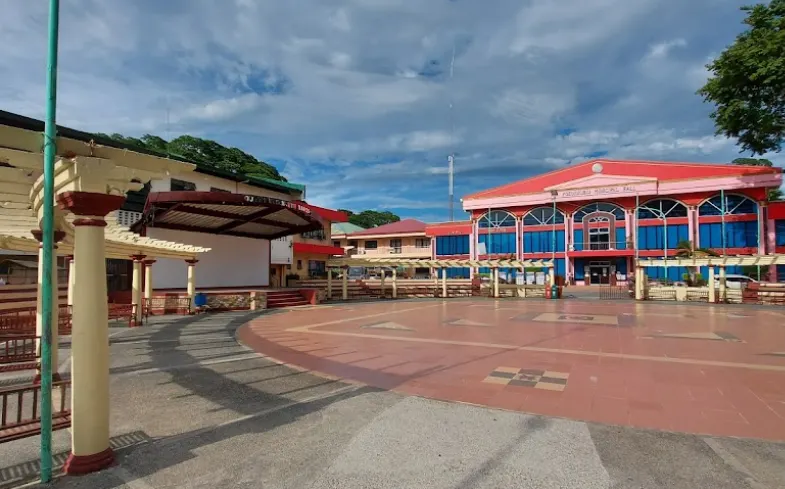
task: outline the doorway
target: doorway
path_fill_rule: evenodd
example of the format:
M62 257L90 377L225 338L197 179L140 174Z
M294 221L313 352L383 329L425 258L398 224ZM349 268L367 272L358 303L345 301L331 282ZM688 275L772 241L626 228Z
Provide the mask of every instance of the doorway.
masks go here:
M611 284L611 270L610 263L606 261L592 261L589 265L589 285L607 285Z

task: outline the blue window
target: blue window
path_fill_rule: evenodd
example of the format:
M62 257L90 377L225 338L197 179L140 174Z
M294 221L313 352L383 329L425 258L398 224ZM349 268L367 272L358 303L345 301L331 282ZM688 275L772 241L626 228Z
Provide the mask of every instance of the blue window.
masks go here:
M436 238L436 255L442 256L449 255L467 255L471 252L469 251L470 239L468 235L460 235L458 236L440 236Z
M615 231L616 234L614 246L611 247L614 249L626 249L626 229L623 227L617 227Z
M584 235L583 230L574 230L573 235L573 249L576 251L583 251L584 247Z
M574 213L574 222L582 222L584 217L587 215L598 211L611 213L615 216L616 220L624 221L625 217L624 209L614 204L600 202L588 204Z
M742 266L732 265L734 266L726 266L726 274L742 275ZM704 266L699 268L699 272L703 280L708 280L708 267ZM715 277L718 278L719 276L719 270L715 266Z
M561 258L562 259L558 259L554 260L555 268L554 274L557 276L565 277L566 270L565 267L565 259ZM547 273L549 269L545 268L542 270Z
M688 272L687 267L668 267L667 269L664 267L646 267L646 273L647 277L653 280L667 280L675 282L683 280L684 274Z
M724 212L725 215L751 214L757 214L757 204L752 200L745 196L732 194L730 195L726 194ZM721 196L717 195L703 203L699 208L699 216L721 216L723 208Z
M775 246L785 246L785 220L775 220L775 231L776 239ZM778 276L779 278L779 271Z
M491 234L480 234L478 243L485 244L486 252L493 254L515 254L516 252L515 233L495 233Z
M523 225L543 225L564 224L564 214L557 209L555 215L555 220L554 217L554 212L553 207L540 207L532 210L523 217Z
M638 228L638 249L645 250L659 250L665 248L665 226L643 226ZM688 225L684 224L677 225L667 225L667 239L668 249L675 249L680 241L689 241Z
M457 279L459 278L466 279L470 278L470 268L447 268L447 277L450 279Z
M564 231L556 231L555 235L556 247L554 251L553 245L554 233L551 231L537 231L533 232L523 232L523 253L541 253L557 251L561 252L565 251L564 247L565 235Z
M479 219L478 224L479 228L499 228L514 227L516 223L515 217L508 212L496 210L485 214Z
M683 204L677 201L669 199L656 199L640 205L638 212L638 219L659 219L673 217L687 217L687 207Z
M725 223L725 247L729 248L744 247L758 247L758 226L757 221L746 221L744 222L733 222ZM722 223L703 223L699 225L700 246L704 248L710 248L721 249L723 246L722 231Z
M780 282L785 282L785 265L776 265L777 269L777 281Z

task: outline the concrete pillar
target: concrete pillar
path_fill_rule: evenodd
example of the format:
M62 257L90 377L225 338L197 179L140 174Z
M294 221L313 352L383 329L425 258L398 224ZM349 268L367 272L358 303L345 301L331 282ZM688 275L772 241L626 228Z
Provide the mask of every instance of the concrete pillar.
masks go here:
M499 295L499 269L497 268L492 268L491 271L492 271L493 289L493 297L498 299Z
M188 265L187 272L187 294L190 299L190 311L194 311L194 304L196 291L195 274L195 266L198 260L194 259L190 259L185 261Z
M65 237L65 233L61 231L54 231L52 265L51 318L50 345L52 372L52 380L58 382L61 378L57 369L59 362L59 291L57 257L57 243ZM39 243L37 279L36 337L43 337L43 258L42 230L38 229L30 231ZM40 364L39 362L33 384L38 384L41 380ZM41 342L39 338L36 342L36 352L41 355Z
M551 287L555 285L555 266L551 266L548 270L549 275L548 284Z
M713 303L717 302L717 297L715 279L715 270L714 266L708 266L708 275L707 279L708 285L708 302Z
M385 283L386 273L384 269L384 268L381 269L380 286L380 293L382 298L386 297L385 290Z
M75 283L75 274L74 259L72 255L68 255L67 260L69 269L68 270L68 283L67 302L68 306L73 306L73 298Z
M344 268L343 270L342 268L343 273L342 282L342 297L343 301L348 300L348 268Z
M395 299L397 298L397 269L393 267L392 272L392 298Z
M146 256L144 255L134 255L130 257L133 259L132 282L132 302L135 306L135 313L134 324L139 326L142 322L142 277L143 261Z
M442 296L443 298L447 298L448 296L447 279L447 268L442 268Z
M635 275L634 278L634 282L635 300L639 301L644 300L643 285L642 281L643 279L643 268L636 266L634 270Z
M71 411L71 431L72 443L71 452L64 466L65 474L80 474L97 471L112 464L114 457L109 442L109 352L105 238L105 215L120 208L126 197L84 192L66 192L56 197L60 207L78 216L73 222L75 232L74 255L76 274L79 278L79 286L74 289L73 321L74 325L71 346L71 376L72 388Z
M723 303L727 302L726 269L725 266L719 266L719 302Z
M332 300L332 277L333 269L329 268L327 270L327 300Z
M150 300L153 296L153 278L152 267L156 260L145 260L143 263L145 268L144 275L144 298Z

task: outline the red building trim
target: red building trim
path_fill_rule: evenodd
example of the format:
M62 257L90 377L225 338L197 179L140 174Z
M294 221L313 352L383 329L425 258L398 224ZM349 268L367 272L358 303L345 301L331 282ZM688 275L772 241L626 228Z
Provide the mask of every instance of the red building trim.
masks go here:
M329 255L344 255L344 249L340 247L336 247L332 246L298 242L294 242L293 245L293 252L298 253L305 253Z

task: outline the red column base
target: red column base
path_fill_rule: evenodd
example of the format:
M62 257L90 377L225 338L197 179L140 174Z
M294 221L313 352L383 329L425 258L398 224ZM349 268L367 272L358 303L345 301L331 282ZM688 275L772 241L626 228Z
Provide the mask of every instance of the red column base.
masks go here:
M40 385L41 381L41 376L40 372L41 371L37 372L33 380L33 385ZM62 378L59 373L55 372L52 376L52 382L58 382L62 381Z
M99 471L112 465L114 461L114 455L111 448L108 448L100 453L89 455L78 455L70 454L63 468L64 473L68 475L81 475Z

